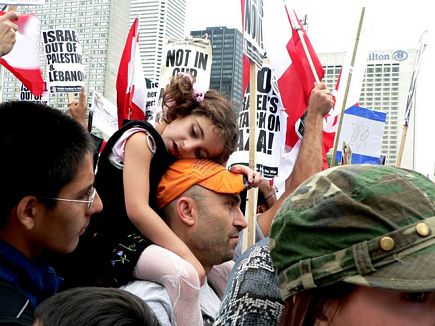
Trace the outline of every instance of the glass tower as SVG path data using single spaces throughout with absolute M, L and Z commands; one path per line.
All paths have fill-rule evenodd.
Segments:
M 191 31 L 192 37 L 201 37 L 206 34 L 211 41 L 213 58 L 210 84 L 210 88 L 219 91 L 232 101 L 236 114 L 241 110 L 243 98 L 242 89 L 242 57 L 243 53 L 242 44 L 242 35 L 240 31 L 236 29 L 231 29 L 224 27 L 207 27 L 206 30 Z
M 145 78 L 148 78 L 154 81 L 158 81 L 160 76 L 160 70 L 163 48 L 168 38 L 184 39 L 185 35 L 186 0 L 131 0 L 130 23 L 132 23 L 136 17 L 139 17 L 139 40 L 140 54 Z

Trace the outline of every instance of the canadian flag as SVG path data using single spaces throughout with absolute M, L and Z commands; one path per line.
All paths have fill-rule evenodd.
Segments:
M 120 63 L 118 72 L 116 85 L 117 95 L 118 125 L 119 129 L 122 125 L 124 120 L 145 120 L 146 98 L 146 85 L 141 62 L 138 42 L 139 38 L 138 29 L 138 18 L 136 18 L 133 23 L 130 29 Z
M 0 58 L 0 63 L 12 73 L 36 96 L 38 96 L 42 94 L 44 90 L 44 83 L 39 62 L 38 45 L 40 30 L 40 20 L 32 15 L 23 15 L 25 14 L 19 16 L 18 23 L 17 21 L 18 29 L 16 36 L 16 42 L 10 53 Z M 4 14 L 4 12 L 0 12 L 0 16 Z

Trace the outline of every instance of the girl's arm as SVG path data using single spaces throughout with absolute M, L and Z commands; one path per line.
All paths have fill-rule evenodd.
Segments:
M 235 164 L 231 166 L 230 166 L 229 170 L 234 173 L 243 174 L 248 178 L 248 180 L 249 186 L 254 187 L 258 187 L 260 184 L 262 180 L 261 174 L 256 171 L 253 170 L 247 166 L 240 164 Z
M 142 235 L 154 243 L 171 251 L 192 264 L 198 273 L 201 285 L 205 279 L 205 271 L 203 267 L 184 242 L 180 239 L 175 234 L 156 212 L 149 206 L 149 195 L 150 163 L 152 158 L 152 154 L 147 145 L 147 135 L 144 133 L 134 133 L 127 141 L 125 148 L 124 167 L 123 176 L 125 201 L 127 213 L 131 221 Z

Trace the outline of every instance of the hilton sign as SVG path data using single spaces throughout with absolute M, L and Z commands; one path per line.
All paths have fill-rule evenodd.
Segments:
M 388 61 L 392 60 L 399 61 L 405 61 L 408 57 L 408 53 L 402 50 L 398 50 L 391 53 L 377 53 L 375 52 L 369 53 L 367 61 Z

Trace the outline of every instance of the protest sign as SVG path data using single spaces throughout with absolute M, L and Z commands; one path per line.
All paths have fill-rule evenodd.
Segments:
M 85 78 L 84 67 L 82 61 L 82 48 L 79 42 L 77 34 L 74 30 L 68 29 L 54 29 L 42 32 L 45 52 L 47 59 L 47 81 L 50 92 L 80 93 L 80 88 L 85 85 Z
M 100 130 L 103 135 L 103 139 L 107 140 L 118 128 L 117 108 L 110 101 L 103 97 L 103 95 L 97 92 L 94 92 L 92 97 L 91 110 L 93 113 L 93 126 Z
M 271 68 L 267 65 L 263 65 L 262 69 L 257 72 L 257 77 L 256 140 L 255 145 L 256 157 L 256 170 L 262 174 L 264 178 L 276 178 L 279 174 L 279 167 L 281 155 L 284 147 L 285 131 L 286 118 L 283 106 L 277 90 L 276 80 L 273 77 Z M 239 144 L 238 148 L 230 157 L 228 165 L 237 164 L 248 164 L 249 160 L 249 102 L 250 92 L 246 91 L 243 106 L 238 116 L 239 132 Z
M 353 106 L 345 110 L 343 118 L 342 129 L 338 143 L 342 144 L 344 140 L 349 145 L 352 150 L 352 164 L 380 164 L 381 150 L 385 124 L 386 122 L 386 113 L 355 106 Z M 336 156 L 336 161 L 341 161 L 342 151 L 337 151 Z
M 41 95 L 37 96 L 36 96 L 23 84 L 21 84 L 19 96 L 19 100 L 24 101 L 29 101 L 37 103 L 39 103 L 47 105 L 49 104 L 49 93 L 45 90 Z
M 265 52 L 264 48 L 263 33 L 263 18 L 264 14 L 263 5 L 263 0 L 244 0 L 240 2 L 245 6 L 242 8 L 243 20 L 243 50 L 244 54 L 248 57 L 250 61 L 255 62 L 257 66 L 261 66 L 263 61 L 263 57 Z
M 196 78 L 198 89 L 209 90 L 210 81 L 212 58 L 212 49 L 209 39 L 197 38 L 190 38 L 192 39 L 178 40 L 169 40 L 164 48 L 159 85 L 162 89 L 167 85 L 172 77 L 173 76 L 179 73 L 189 73 Z
M 161 111 L 161 107 L 159 105 L 160 90 L 158 82 L 154 82 L 147 78 L 145 78 L 146 88 L 146 96 L 145 113 L 145 117 L 147 121 L 153 125 L 155 125 L 156 115 Z

